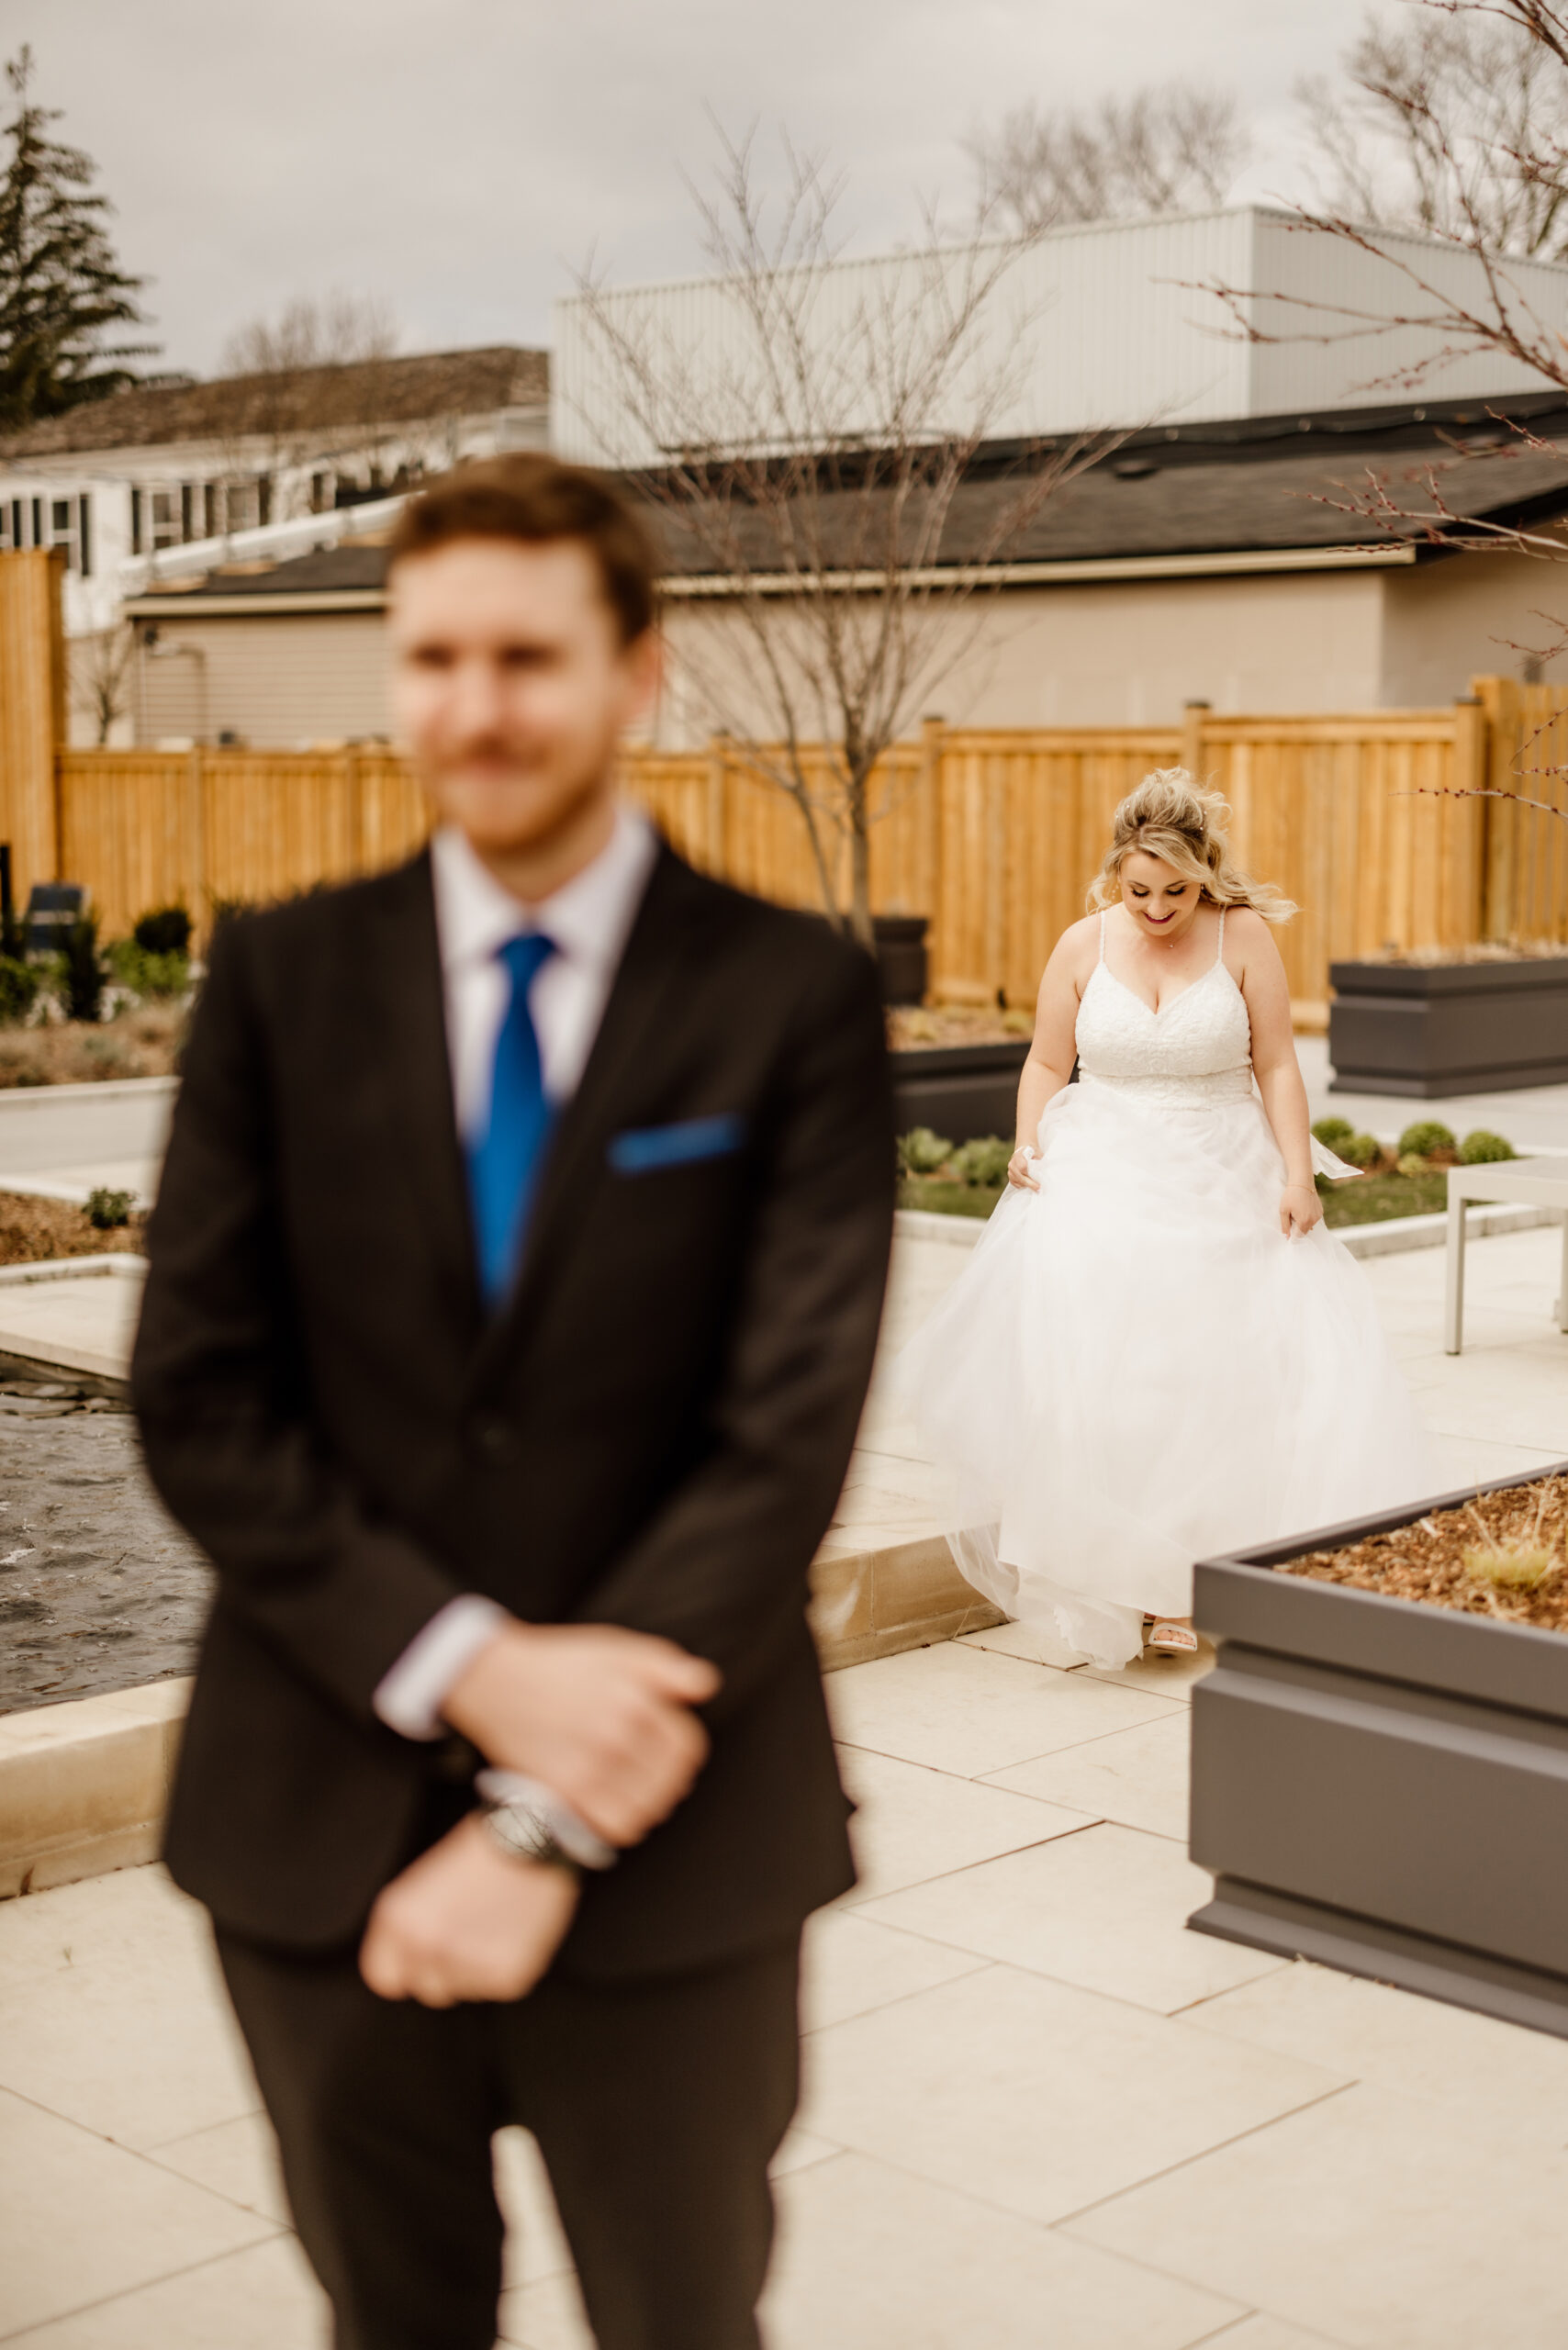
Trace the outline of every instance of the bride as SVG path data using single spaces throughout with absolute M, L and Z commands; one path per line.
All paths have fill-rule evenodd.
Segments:
M 1283 968 L 1270 929 L 1296 910 L 1231 863 L 1224 800 L 1170 768 L 1152 773 L 1115 811 L 1112 845 L 1090 894 L 1091 913 L 1062 934 L 1043 974 L 1033 1043 L 1021 1080 L 1010 1183 L 962 1274 L 906 1351 L 900 1372 L 945 1496 L 947 1539 L 962 1573 L 1007 1615 L 1044 1627 L 1099 1664 L 1121 1665 L 1149 1641 L 1164 1653 L 1190 1651 L 1193 1561 L 1401 1504 L 1434 1487 L 1428 1446 L 1359 1266 L 1323 1225 L 1313 1171 L 1352 1174 L 1311 1140 Z

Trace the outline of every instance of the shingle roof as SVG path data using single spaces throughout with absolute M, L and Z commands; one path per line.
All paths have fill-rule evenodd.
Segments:
M 194 441 L 223 434 L 271 433 L 319 419 L 327 430 L 370 423 L 406 423 L 545 402 L 549 388 L 549 354 L 543 351 L 501 346 L 380 359 L 335 366 L 132 389 L 84 405 L 0 441 L 0 456 L 11 460 Z
M 1339 510 L 1339 504 L 1379 476 L 1398 506 L 1424 503 L 1427 468 L 1439 468 L 1443 498 L 1459 517 L 1511 520 L 1568 513 L 1568 406 L 1535 404 L 1530 429 L 1541 441 L 1564 442 L 1539 451 L 1508 441 L 1490 452 L 1454 444 L 1467 431 L 1496 430 L 1474 414 L 1377 410 L 1362 418 L 1291 420 L 1273 427 L 1195 427 L 1138 434 L 1052 498 L 1026 528 L 1000 549 L 1006 564 L 1368 547 L 1422 536 L 1416 523 L 1394 520 L 1387 531 Z M 198 583 L 201 596 L 276 596 L 377 588 L 386 576 L 385 548 L 361 543 L 297 557 L 264 572 L 218 573 Z M 1015 492 L 1020 452 L 989 449 L 954 497 L 941 551 L 942 563 L 971 563 L 995 540 L 998 510 Z M 712 572 L 711 560 L 693 538 L 658 517 L 669 576 L 695 578 Z M 776 568 L 767 525 L 758 520 L 748 533 L 747 558 L 758 572 Z M 853 560 L 857 501 L 846 492 L 839 499 L 845 560 Z M 825 522 L 831 543 L 834 515 L 829 499 Z

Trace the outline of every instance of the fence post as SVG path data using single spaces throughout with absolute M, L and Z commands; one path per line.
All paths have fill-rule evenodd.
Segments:
M 17 894 L 24 906 L 32 883 L 60 878 L 60 787 L 57 768 L 65 736 L 65 682 L 62 595 L 64 552 L 40 549 L 0 554 L 0 835 L 12 845 Z
M 205 763 L 202 747 L 197 744 L 186 755 L 185 781 L 185 811 L 184 828 L 186 841 L 194 935 L 205 944 L 210 915 L 207 889 Z
M 946 721 L 934 713 L 922 720 L 919 777 L 916 816 L 919 865 L 915 912 L 924 912 L 928 923 L 927 940 L 928 969 L 933 974 L 945 965 L 946 949 L 941 849 L 944 817 L 943 802 Z
M 1212 711 L 1212 704 L 1207 699 L 1192 699 L 1184 702 L 1182 725 L 1181 764 L 1198 783 L 1204 781 L 1204 731 L 1205 716 Z
M 1443 941 L 1478 939 L 1485 935 L 1487 881 L 1488 801 L 1480 796 L 1488 785 L 1489 729 L 1487 712 L 1478 695 L 1457 699 L 1453 711 L 1453 789 L 1467 796 L 1468 805 L 1448 811 L 1451 822 L 1444 826 L 1443 900 L 1438 912 Z
M 721 878 L 728 878 L 727 857 L 728 845 L 729 738 L 723 732 L 711 735 L 709 747 L 702 867 L 710 874 Z
M 1481 858 L 1483 872 L 1479 935 L 1493 942 L 1506 942 L 1516 929 L 1516 898 L 1519 812 L 1495 798 L 1481 802 L 1484 812 Z M 1511 796 L 1518 789 L 1514 768 L 1521 731 L 1521 691 L 1516 679 L 1492 675 L 1472 679 L 1472 689 L 1484 719 L 1484 749 L 1475 788 Z

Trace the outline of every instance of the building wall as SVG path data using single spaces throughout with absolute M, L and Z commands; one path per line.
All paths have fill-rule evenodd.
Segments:
M 1468 693 L 1473 676 L 1520 670 L 1509 643 L 1547 643 L 1553 601 L 1568 621 L 1568 576 L 1521 558 L 1475 556 L 1405 568 L 1053 585 L 1003 592 L 946 619 L 931 646 L 926 686 L 911 718 L 936 712 L 954 724 L 1010 728 L 1174 724 L 1185 702 L 1204 699 L 1217 711 L 1274 716 L 1443 706 Z M 182 618 L 174 600 L 154 653 L 138 652 L 129 679 L 133 739 L 144 744 L 230 733 L 258 748 L 388 735 L 384 621 L 376 612 Z M 673 602 L 668 610 L 669 673 L 644 738 L 661 749 L 704 744 L 720 718 L 734 730 L 766 725 L 765 707 L 747 683 L 757 672 L 737 610 L 720 602 Z M 717 713 L 698 675 L 723 679 L 728 706 Z M 1568 682 L 1568 655 L 1545 666 L 1547 680 Z
M 1488 350 L 1446 353 L 1443 337 L 1417 324 L 1353 331 L 1357 313 L 1381 321 L 1424 311 L 1401 261 L 1451 296 L 1484 309 L 1488 296 L 1480 262 L 1430 239 L 1384 236 L 1387 260 L 1330 236 L 1304 233 L 1269 207 L 1238 207 L 1203 215 L 1057 229 L 1018 256 L 989 291 L 917 430 L 933 426 L 1004 437 L 1189 423 L 1373 405 L 1402 379 L 1441 399 L 1543 388 L 1537 372 Z M 659 448 L 706 440 L 825 440 L 884 428 L 886 401 L 868 388 L 897 351 L 902 381 L 921 380 L 969 289 L 985 282 L 986 247 L 843 260 L 785 279 L 781 290 L 816 361 L 809 409 L 789 394 L 771 400 L 755 330 L 734 281 L 714 277 L 624 289 L 555 305 L 553 432 L 560 453 L 594 462 L 652 463 Z M 1568 267 L 1513 261 L 1507 274 L 1517 299 L 1549 329 L 1568 318 Z M 633 349 L 655 356 L 655 375 L 681 386 L 660 414 L 638 413 L 600 321 Z M 1229 288 L 1267 341 L 1244 342 L 1209 287 Z
M 156 649 L 137 651 L 130 681 L 135 741 L 146 744 L 185 739 L 215 744 L 225 733 L 256 747 L 305 747 L 322 742 L 387 735 L 386 623 L 377 612 L 196 618 L 182 622 L 176 610 L 160 624 Z
M 1384 579 L 1384 701 L 1393 706 L 1424 706 L 1462 697 L 1475 675 L 1526 675 L 1527 648 L 1548 648 L 1568 625 L 1568 552 L 1564 547 L 1564 567 L 1515 554 L 1457 554 Z M 1561 654 L 1540 666 L 1541 682 L 1568 683 L 1568 658 Z
M 1332 712 L 1382 705 L 1382 575 L 1369 570 L 1054 585 L 1010 591 L 961 609 L 944 622 L 914 717 L 935 712 L 956 726 L 1145 726 L 1174 723 L 1187 700 L 1208 700 L 1216 711 L 1268 714 Z M 718 604 L 676 603 L 666 619 L 673 658 L 655 731 L 660 746 L 677 748 L 706 739 L 713 715 L 699 680 L 715 675 L 729 682 L 731 728 L 763 724 L 762 705 L 744 686 L 754 673 L 737 613 Z

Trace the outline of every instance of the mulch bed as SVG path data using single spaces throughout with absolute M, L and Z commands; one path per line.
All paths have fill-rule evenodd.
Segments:
M 1274 1569 L 1275 1572 L 1336 1583 L 1509 1622 L 1568 1630 L 1568 1476 L 1560 1475 L 1481 1495 L 1473 1503 L 1434 1513 L 1403 1528 L 1336 1550 L 1311 1553 Z
M 176 1003 L 150 1002 L 103 1024 L 66 1023 L 0 1030 L 0 1089 L 173 1075 L 188 1013 Z
M 19 1193 L 0 1192 L 0 1266 L 110 1253 L 144 1253 L 145 1213 L 134 1213 L 125 1223 L 101 1231 L 91 1224 L 84 1209 L 72 1203 Z
M 904 1006 L 890 1007 L 886 1013 L 888 1045 L 892 1051 L 921 1047 L 946 1047 L 1019 1040 L 1033 1035 L 1034 1013 L 1021 1009 L 1002 1011 L 988 1007 L 939 1005 L 928 1007 Z

